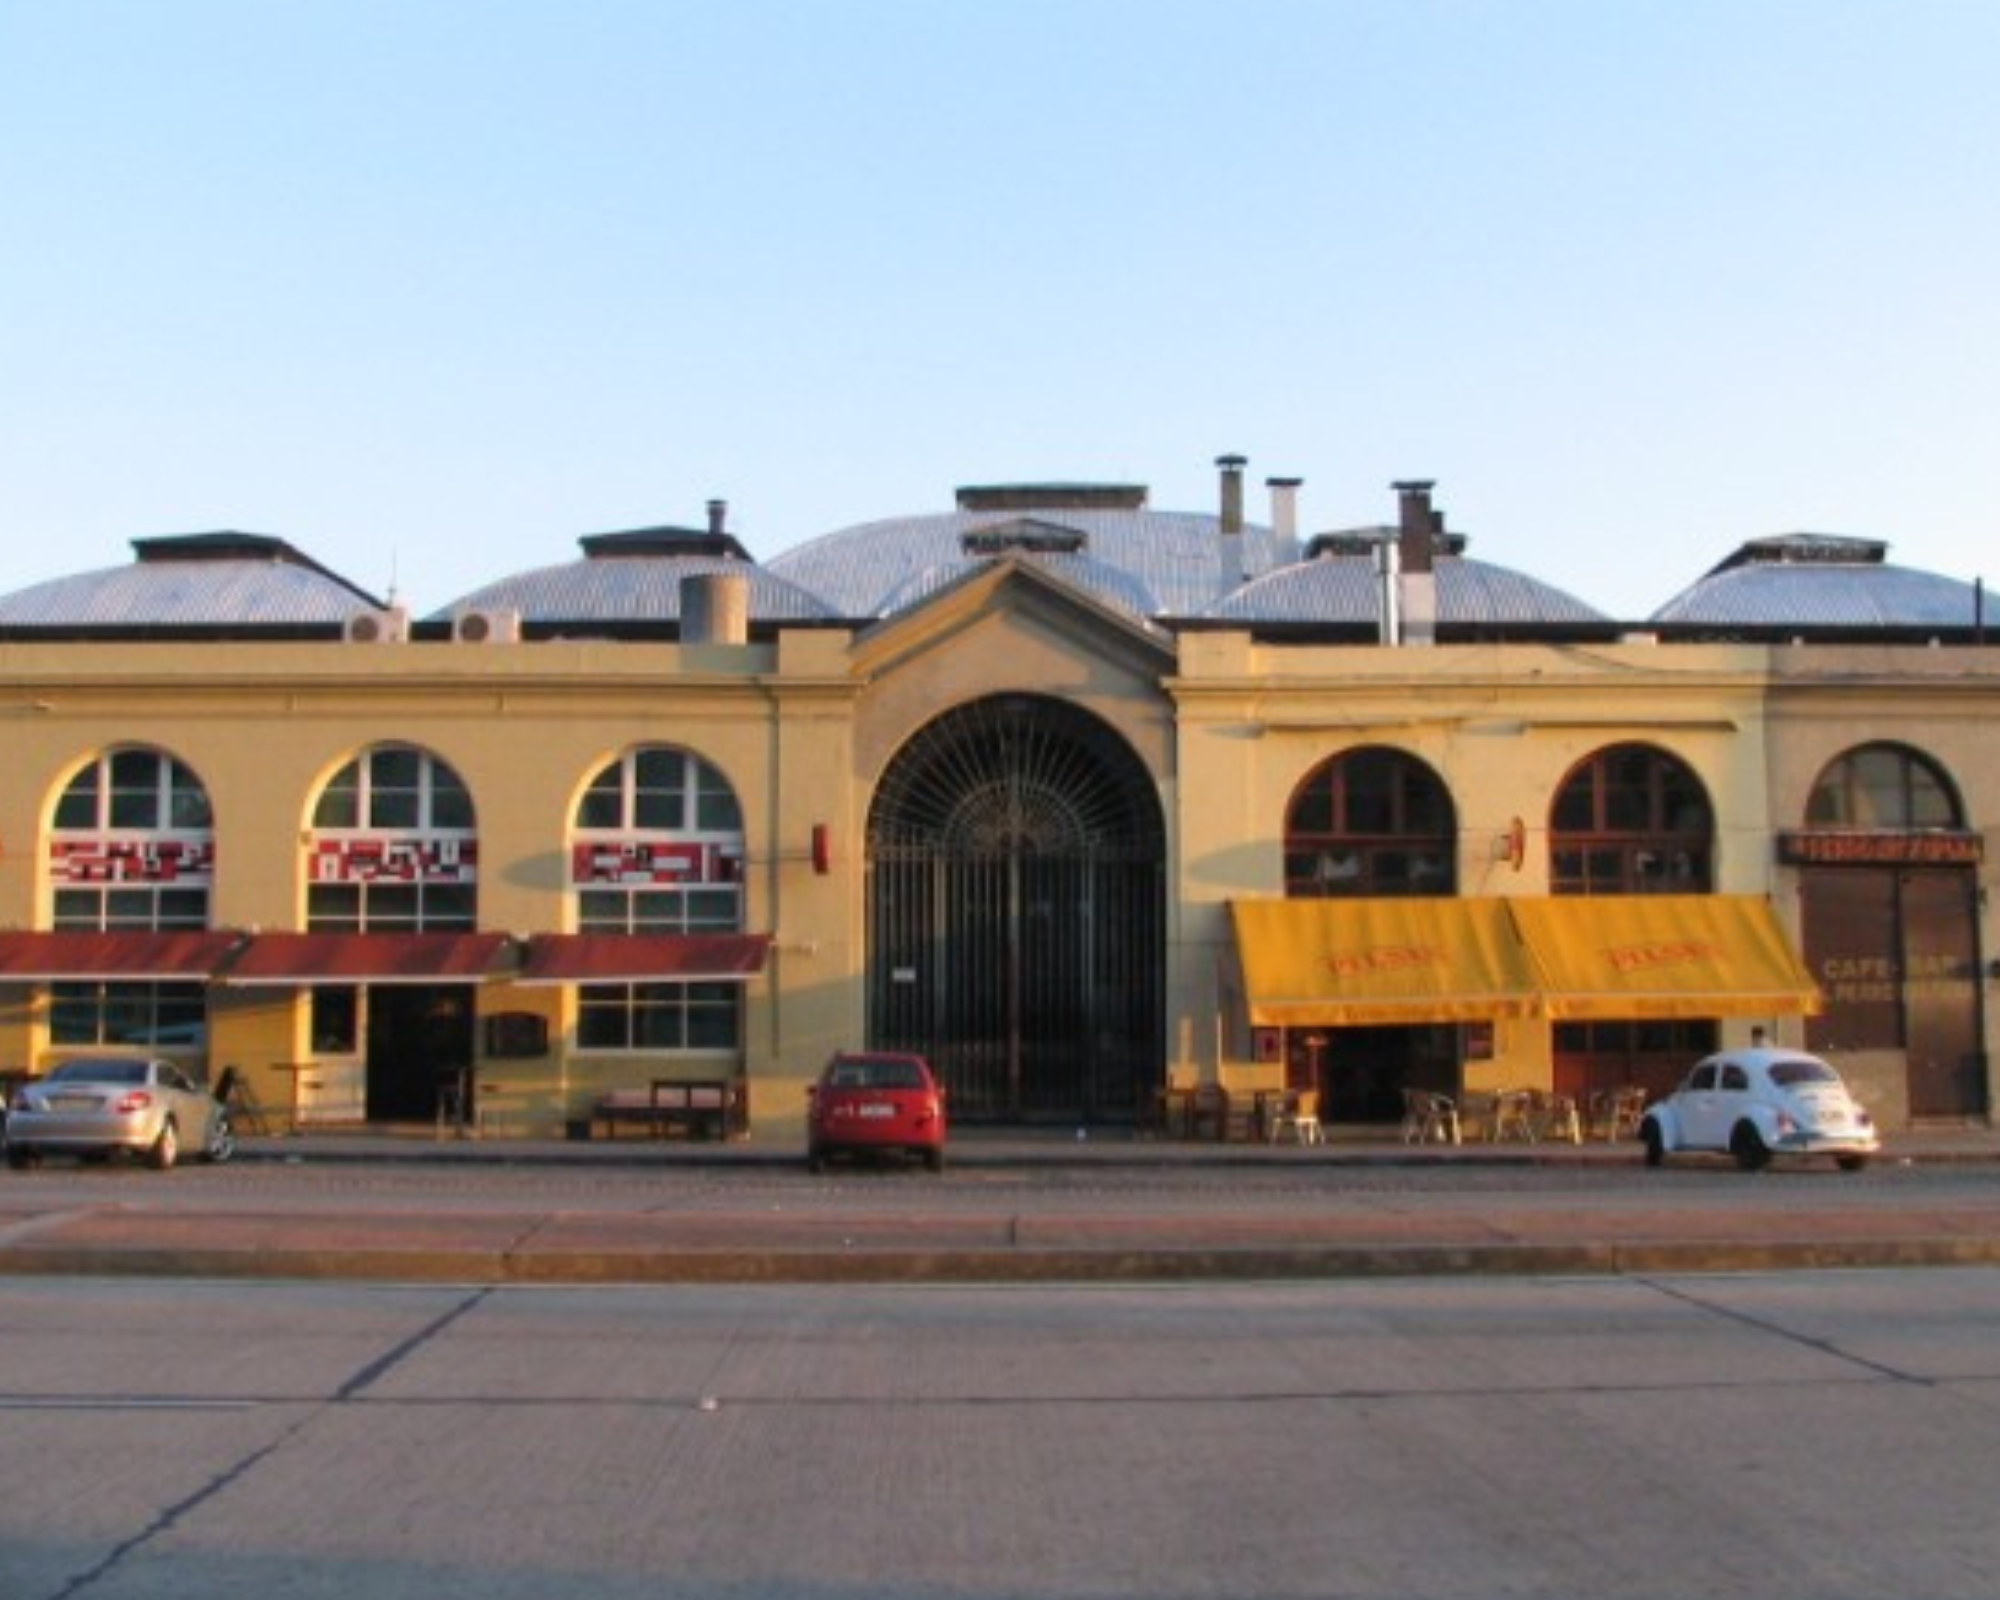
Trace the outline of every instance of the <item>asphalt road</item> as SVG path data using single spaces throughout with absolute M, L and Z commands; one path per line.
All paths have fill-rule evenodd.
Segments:
M 368 1596 L 368 1600 L 615 1600 L 684 1595 L 811 1600 L 908 1596 L 1423 1597 L 1991 1597 L 2000 1562 L 1991 1484 L 2000 1463 L 2000 1270 L 1928 1270 L 1724 1276 L 1516 1277 L 1168 1286 L 674 1286 L 601 1289 L 0 1279 L 0 1594 L 14 1600 Z

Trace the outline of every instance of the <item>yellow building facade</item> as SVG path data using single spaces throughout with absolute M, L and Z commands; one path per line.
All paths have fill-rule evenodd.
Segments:
M 1992 1103 L 1987 830 L 2000 802 L 2000 661 L 1978 635 L 1719 639 L 1617 627 L 1442 627 L 1413 637 L 1246 617 L 1149 615 L 1064 561 L 1095 523 L 1050 501 L 995 509 L 952 572 L 884 614 L 768 618 L 625 632 L 536 625 L 302 626 L 279 638 L 227 623 L 149 631 L 0 621 L 0 1068 L 32 1076 L 71 1053 L 146 1043 L 215 1079 L 230 1068 L 273 1125 L 465 1120 L 495 1136 L 584 1136 L 606 1095 L 666 1083 L 730 1085 L 732 1133 L 779 1144 L 802 1140 L 805 1089 L 832 1050 L 866 1044 L 927 1050 L 972 1121 L 1150 1127 L 1171 1089 L 1316 1093 L 1335 1123 L 1388 1123 L 1401 1088 L 1592 1090 L 1683 1070 L 1691 1052 L 1762 1028 L 1833 1058 L 1891 1128 L 1919 1117 L 1985 1118 Z M 1781 934 L 1798 975 L 1772 986 L 1750 970 L 1750 944 L 1643 925 L 1620 959 L 1669 974 L 1634 1000 L 1560 978 L 1534 939 L 1538 907 L 1595 901 L 1604 928 L 1616 902 L 1707 895 Z M 1495 993 L 1435 989 L 1453 934 L 1379 939 L 1382 900 L 1513 908 L 1500 939 L 1526 964 Z M 1324 901 L 1332 920 L 1262 922 L 1240 908 Z M 1283 957 L 1296 993 L 1260 992 L 1259 964 Z M 1701 956 L 1726 969 L 1705 988 L 1669 971 Z M 1228 501 L 1202 532 L 1232 554 Z

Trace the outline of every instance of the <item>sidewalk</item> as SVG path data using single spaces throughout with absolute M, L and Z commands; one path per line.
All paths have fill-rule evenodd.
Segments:
M 1459 1145 L 1404 1143 L 1392 1129 L 1339 1132 L 1320 1147 L 1285 1143 L 1195 1141 L 1141 1136 L 1122 1129 L 1082 1131 L 956 1128 L 948 1159 L 951 1167 L 1024 1168 L 1121 1167 L 1125 1168 L 1270 1167 L 1275 1164 L 1466 1165 L 1637 1165 L 1642 1158 L 1636 1141 L 1582 1143 L 1468 1140 Z M 516 1165 L 804 1166 L 804 1140 L 651 1138 L 631 1133 L 611 1140 L 525 1139 L 414 1127 L 397 1131 L 332 1129 L 244 1138 L 239 1159 Z M 2000 1163 L 2000 1128 L 1955 1125 L 1923 1128 L 1886 1137 L 1878 1162 Z
M 232 1188 L 227 1170 L 157 1206 L 147 1200 L 176 1175 L 132 1174 L 132 1183 L 73 1190 L 49 1173 L 0 1177 L 0 1274 L 353 1280 L 495 1284 L 971 1282 L 1121 1282 L 1485 1273 L 1585 1274 L 2000 1264 L 2000 1184 L 1874 1185 L 1828 1171 L 1787 1182 L 1743 1174 L 1740 1188 L 1684 1187 L 1642 1169 L 1636 1145 L 1407 1146 L 1390 1139 L 1304 1148 L 972 1133 L 956 1138 L 947 1174 L 805 1176 L 801 1150 L 761 1144 L 640 1140 L 580 1143 L 333 1133 L 249 1140 L 241 1160 L 259 1170 L 259 1182 Z M 1477 1171 L 1496 1167 L 1630 1169 L 1633 1185 L 1475 1187 L 1393 1182 L 1393 1168 Z M 1969 1128 L 1897 1137 L 1880 1160 L 1897 1168 L 2000 1162 L 2000 1135 Z M 537 1180 L 509 1193 L 507 1168 L 657 1172 L 662 1183 L 571 1187 Z M 354 1173 L 356 1183 L 289 1190 L 271 1164 Z M 474 1181 L 431 1191 L 402 1182 L 413 1173 L 456 1169 Z M 1392 1181 L 1338 1183 L 1342 1168 Z

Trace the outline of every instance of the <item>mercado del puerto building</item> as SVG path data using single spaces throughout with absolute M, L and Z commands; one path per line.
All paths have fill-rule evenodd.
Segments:
M 1238 1109 L 1309 1091 L 1333 1128 L 1395 1127 L 1409 1092 L 1665 1090 L 1701 1052 L 1762 1030 L 1834 1060 L 1887 1127 L 1990 1116 L 1996 980 L 1987 842 L 2000 808 L 2000 670 L 1977 581 L 1898 567 L 1882 541 L 1813 533 L 1718 539 L 1648 617 L 1605 617 L 1548 575 L 1511 570 L 1449 524 L 1428 482 L 1385 490 L 1382 526 L 1308 532 L 1297 479 L 1271 479 L 1249 507 L 1244 460 L 1222 457 L 1212 506 L 1168 511 L 1135 483 L 964 486 L 932 508 L 825 534 L 760 563 L 714 501 L 692 524 L 589 535 L 545 565 L 421 607 L 369 593 L 278 536 L 223 532 L 136 539 L 127 563 L 54 578 L 0 598 L 0 1070 L 34 1075 L 77 1053 L 143 1047 L 238 1084 L 274 1122 L 335 1126 L 430 1124 L 443 1112 L 505 1137 L 581 1134 L 609 1095 L 725 1085 L 728 1131 L 762 1141 L 801 1138 L 805 1089 L 832 1049 L 870 1045 L 929 1055 L 962 1123 L 1150 1128 L 1180 1092 L 1224 1090 Z

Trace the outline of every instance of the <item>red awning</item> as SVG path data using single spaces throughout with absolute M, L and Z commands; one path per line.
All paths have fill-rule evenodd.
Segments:
M 210 979 L 243 937 L 233 932 L 189 930 L 162 932 L 122 931 L 0 932 L 0 982 L 89 981 L 151 982 L 200 981 Z
M 378 932 L 374 933 L 266 933 L 253 936 L 245 950 L 224 975 L 224 982 L 239 985 L 429 984 L 479 981 L 489 976 L 508 938 L 500 933 Z
M 533 936 L 519 980 L 525 984 L 641 982 L 745 982 L 763 971 L 770 943 L 769 934 L 624 935 L 620 934 L 545 935 Z

